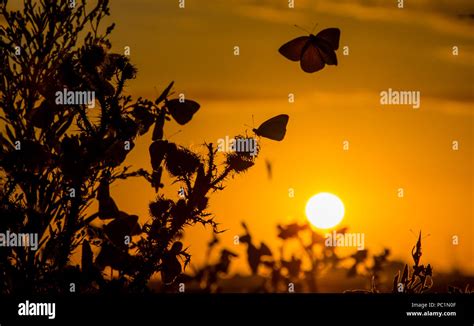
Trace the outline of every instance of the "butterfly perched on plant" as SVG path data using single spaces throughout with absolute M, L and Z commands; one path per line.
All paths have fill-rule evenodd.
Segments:
M 340 30 L 337 28 L 330 28 L 320 31 L 317 35 L 311 34 L 308 36 L 302 36 L 294 39 L 286 43 L 279 48 L 279 52 L 288 59 L 294 61 L 300 61 L 300 65 L 303 71 L 308 73 L 312 73 L 323 69 L 325 65 L 337 65 L 337 57 L 335 51 L 339 48 Z
M 191 120 L 193 116 L 200 108 L 200 104 L 192 100 L 184 99 L 184 96 L 179 98 L 173 99 L 168 99 L 168 96 L 172 94 L 171 90 L 174 84 L 174 81 L 172 81 L 155 101 L 156 106 L 164 101 L 165 103 L 164 107 L 167 109 L 167 113 L 169 113 L 178 124 L 183 125 L 187 123 Z M 162 125 L 165 117 L 163 115 L 157 117 L 157 125 L 159 129 L 162 129 Z M 155 130 L 153 140 L 161 139 L 163 135 L 157 136 L 157 130 Z
M 195 113 L 199 110 L 200 106 L 196 101 L 190 100 L 173 99 L 169 100 L 166 100 L 165 105 L 168 110 L 170 114 L 178 124 L 183 125 L 189 122 L 192 118 Z
M 278 141 L 282 141 L 286 133 L 286 128 L 289 118 L 289 116 L 285 114 L 282 114 L 269 119 L 261 124 L 258 128 L 252 130 L 256 135 Z

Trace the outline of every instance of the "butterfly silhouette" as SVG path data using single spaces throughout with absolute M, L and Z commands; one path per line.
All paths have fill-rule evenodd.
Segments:
M 197 102 L 190 100 L 186 100 L 182 101 L 179 99 L 173 99 L 171 100 L 166 100 L 166 106 L 169 112 L 174 119 L 178 124 L 183 125 L 189 122 L 192 118 L 195 113 L 199 110 L 200 106 Z
M 97 198 L 99 202 L 99 218 L 103 220 L 106 219 L 110 219 L 119 217 L 120 212 L 114 200 L 110 195 L 109 184 L 108 177 L 103 177 L 100 182 L 97 193 Z
M 288 59 L 294 61 L 300 61 L 301 69 L 309 74 L 320 70 L 326 65 L 337 65 L 337 57 L 335 51 L 339 48 L 340 30 L 337 28 L 329 28 L 321 31 L 316 35 L 302 36 L 294 39 L 286 43 L 279 48 L 279 52 Z
M 163 91 L 157 99 L 156 98 L 155 104 L 159 104 L 160 103 L 166 99 L 170 93 L 171 89 L 173 86 L 174 85 L 174 81 L 172 81 Z
M 285 114 L 281 114 L 270 119 L 262 123 L 258 128 L 252 130 L 256 135 L 274 140 L 279 141 L 283 140 L 286 133 L 286 128 L 289 118 L 289 116 Z

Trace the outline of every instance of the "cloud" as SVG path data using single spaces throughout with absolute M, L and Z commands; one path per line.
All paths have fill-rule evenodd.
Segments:
M 296 22 L 307 20 L 306 19 L 307 14 L 300 11 L 294 10 L 290 10 L 286 8 L 277 7 L 270 3 L 265 5 L 259 4 L 244 4 L 236 7 L 235 12 L 241 15 L 259 20 L 266 21 L 271 23 L 292 24 Z
M 474 117 L 473 105 L 473 101 L 459 101 L 444 99 L 433 98 L 429 98 L 425 100 L 424 108 L 425 106 L 428 110 L 432 111 L 451 116 L 461 116 L 470 117 L 470 118 Z
M 380 90 L 355 90 L 345 91 L 342 97 L 340 91 L 311 91 L 301 92 L 297 94 L 297 104 L 291 107 L 292 112 L 304 112 L 308 110 L 314 111 L 313 107 L 338 108 L 352 112 L 356 108 L 364 111 L 376 110 L 380 105 Z M 256 107 L 261 111 L 264 106 L 271 111 L 276 108 L 288 105 L 278 92 L 258 93 L 248 93 L 244 96 L 236 96 L 236 93 L 222 91 L 210 92 L 201 89 L 197 89 L 193 91 L 195 98 L 212 104 L 216 107 L 228 107 L 233 105 L 239 107 L 239 111 L 251 114 Z M 449 116 L 470 117 L 474 117 L 474 111 L 473 107 L 474 99 L 468 98 L 462 100 L 458 98 L 441 97 L 434 95 L 429 95 L 421 93 L 421 110 Z M 347 106 L 348 101 L 354 105 Z M 411 106 L 405 109 L 412 110 Z
M 443 33 L 472 37 L 472 24 L 466 21 L 460 20 L 458 15 L 463 11 L 460 9 L 453 9 L 454 7 L 430 7 L 430 4 L 425 1 L 417 2 L 417 6 L 407 7 L 412 4 L 405 3 L 406 8 L 400 9 L 396 7 L 396 2 L 389 2 L 393 5 L 387 6 L 387 1 L 382 2 L 376 1 L 376 5 L 370 6 L 357 1 L 349 1 L 331 2 L 325 1 L 319 3 L 316 10 L 326 13 L 338 14 L 342 16 L 351 17 L 366 21 L 380 21 L 409 24 L 424 26 Z
M 435 50 L 435 54 L 437 58 L 444 61 L 455 64 L 459 64 L 467 66 L 472 69 L 472 66 L 474 66 L 474 46 L 468 45 L 459 45 L 459 55 L 453 55 L 452 48 L 440 47 Z
M 429 0 L 405 1 L 403 9 L 398 9 L 396 1 L 376 0 L 369 1 L 355 0 L 324 1 L 304 0 L 296 0 L 294 9 L 289 9 L 286 2 L 277 2 L 270 0 L 251 0 L 244 3 L 237 2 L 234 4 L 236 13 L 249 17 L 275 23 L 292 23 L 309 20 L 309 18 L 321 13 L 333 16 L 338 16 L 365 21 L 400 23 L 407 24 L 420 25 L 442 33 L 451 34 L 472 38 L 472 19 L 460 19 L 474 12 L 474 2 L 468 0 L 462 1 L 442 1 L 434 2 Z
M 361 90 L 359 91 L 353 91 L 345 92 L 343 97 L 339 92 L 334 91 L 314 92 L 307 92 L 298 96 L 301 101 L 306 101 L 306 103 L 317 103 L 321 106 L 326 107 L 339 107 L 352 111 L 353 107 L 362 108 L 365 110 L 371 110 L 380 105 L 380 98 L 379 91 L 373 91 Z M 451 116 L 468 117 L 474 117 L 473 99 L 462 100 L 445 97 L 430 96 L 421 93 L 421 105 L 420 110 Z M 348 99 L 355 106 L 347 107 Z

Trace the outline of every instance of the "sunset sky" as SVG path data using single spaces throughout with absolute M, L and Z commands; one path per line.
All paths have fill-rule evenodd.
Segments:
M 338 195 L 344 201 L 346 214 L 341 226 L 348 226 L 351 232 L 364 232 L 366 247 L 377 252 L 389 246 L 395 258 L 411 261 L 410 251 L 417 238 L 410 230 L 432 234 L 424 240 L 423 262 L 432 264 L 436 271 L 457 268 L 474 273 L 473 231 L 473 117 L 474 47 L 473 20 L 466 17 L 474 12 L 473 1 L 405 1 L 405 8 L 397 9 L 397 1 L 325 1 L 295 0 L 295 9 L 289 9 L 286 0 L 231 1 L 187 0 L 185 9 L 179 9 L 177 0 L 113 0 L 111 4 L 111 20 L 118 25 L 112 35 L 113 52 L 122 52 L 125 45 L 131 47 L 131 61 L 138 67 L 138 76 L 125 91 L 131 95 L 154 98 L 174 79 L 174 91 L 200 102 L 201 108 L 190 123 L 182 127 L 172 121 L 166 128 L 167 137 L 182 129 L 171 140 L 196 149 L 203 143 L 251 131 L 253 114 L 256 126 L 271 117 L 284 112 L 290 116 L 286 138 L 281 142 L 261 139 L 262 150 L 254 168 L 228 182 L 225 190 L 211 197 L 210 210 L 225 231 L 222 244 L 244 255 L 244 247 L 233 247 L 232 238 L 242 232 L 240 221 L 246 221 L 256 239 L 263 240 L 275 249 L 280 243 L 276 237 L 276 224 L 304 220 L 305 204 L 312 195 L 325 191 Z M 305 34 L 293 24 L 310 29 L 317 23 L 316 32 L 329 26 L 341 29 L 340 48 L 337 52 L 339 66 L 329 66 L 313 74 L 304 73 L 297 63 L 289 61 L 277 52 L 283 43 Z M 147 204 L 156 194 L 143 180 L 128 180 L 113 185 L 112 194 L 122 210 L 139 215 L 142 223 L 148 218 Z M 389 89 L 421 92 L 421 107 L 416 110 L 409 106 L 380 106 L 380 92 Z M 186 229 L 185 244 L 190 246 L 194 264 L 202 262 L 207 242 L 211 236 L 209 231 L 198 226 Z M 140 140 L 126 163 L 150 169 L 148 149 L 152 137 L 148 134 Z M 267 179 L 265 159 L 273 163 L 273 179 Z M 288 93 L 295 93 L 295 104 L 288 103 Z M 459 235 L 459 246 L 453 246 L 452 235 Z M 452 46 L 459 46 L 459 56 L 452 56 Z M 459 151 L 452 151 L 453 140 L 459 141 Z M 295 198 L 288 198 L 288 188 L 294 188 Z M 404 188 L 404 199 L 397 196 L 398 188 Z M 240 56 L 234 56 L 233 47 L 240 46 Z M 350 149 L 343 151 L 344 140 L 349 141 Z M 349 55 L 343 55 L 343 46 L 349 46 Z M 167 195 L 177 196 L 174 188 Z M 247 265 L 236 266 L 246 272 Z

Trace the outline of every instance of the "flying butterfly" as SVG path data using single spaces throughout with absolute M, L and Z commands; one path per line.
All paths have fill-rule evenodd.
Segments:
M 258 128 L 252 130 L 256 135 L 278 141 L 280 141 L 284 139 L 286 132 L 286 128 L 289 118 L 289 116 L 285 114 L 282 114 L 269 119 L 261 124 Z
M 330 65 L 337 65 L 337 57 L 335 51 L 339 48 L 340 30 L 337 28 L 329 28 L 321 31 L 315 35 L 311 33 L 309 36 L 302 36 L 294 39 L 286 43 L 279 48 L 279 51 L 283 56 L 292 61 L 300 61 L 300 65 L 303 71 L 310 73 L 318 71 L 324 68 L 325 64 Z

